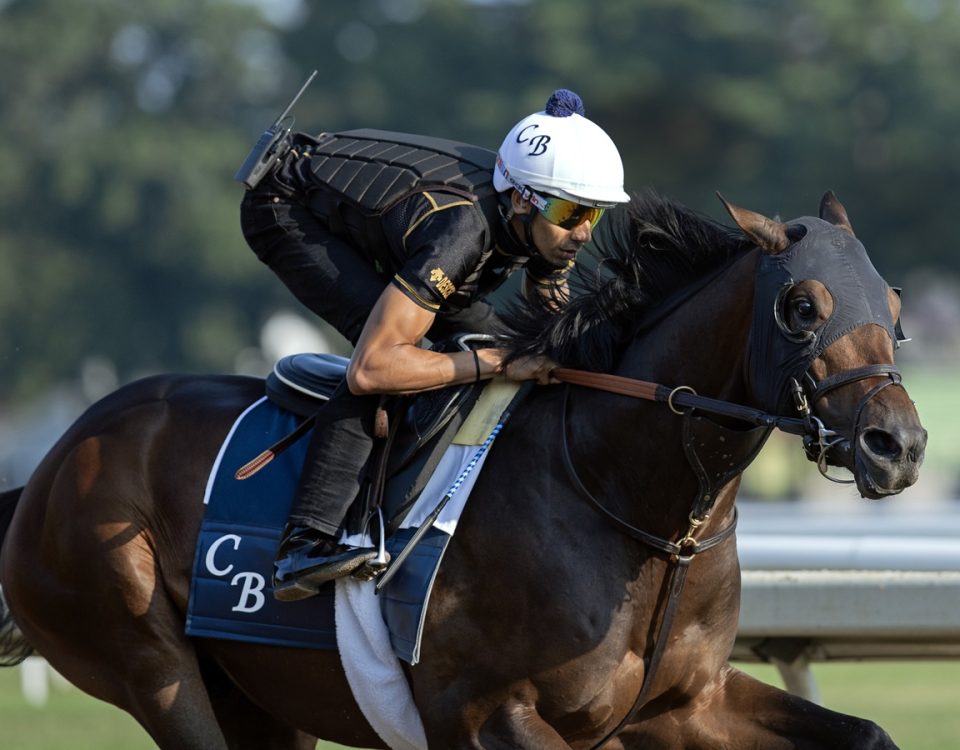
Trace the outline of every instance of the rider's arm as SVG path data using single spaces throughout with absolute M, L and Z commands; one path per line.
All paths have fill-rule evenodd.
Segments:
M 473 352 L 439 353 L 420 348 L 418 344 L 432 325 L 435 314 L 417 305 L 395 285 L 389 285 L 381 295 L 366 323 L 357 343 L 348 368 L 347 385 L 354 394 L 393 393 L 408 393 L 433 389 L 455 384 L 472 382 L 478 377 Z M 502 373 L 511 380 L 535 379 L 544 384 L 550 382 L 549 374 L 554 364 L 542 356 L 513 361 Z M 501 372 L 505 352 L 500 349 L 489 348 L 476 350 L 481 379 L 489 378 Z
M 417 392 L 476 380 L 478 367 L 472 352 L 439 353 L 420 348 L 419 344 L 432 325 L 436 315 L 458 288 L 476 269 L 484 243 L 485 224 L 478 215 L 476 206 L 457 197 L 424 193 L 403 209 L 404 225 L 395 227 L 395 251 L 407 261 L 379 298 L 360 335 L 348 371 L 347 382 L 351 391 L 358 394 Z M 516 380 L 535 379 L 547 383 L 553 363 L 545 358 L 540 357 L 512 362 L 502 374 Z M 488 378 L 503 371 L 504 351 L 490 348 L 478 350 L 479 378 Z

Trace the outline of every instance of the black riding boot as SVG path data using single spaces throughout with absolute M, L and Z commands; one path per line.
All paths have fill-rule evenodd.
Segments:
M 284 602 L 313 596 L 320 584 L 351 573 L 376 556 L 376 550 L 339 544 L 343 522 L 359 491 L 365 467 L 373 446 L 373 427 L 379 396 L 354 396 L 343 382 L 330 399 L 319 411 L 292 509 L 277 553 L 273 584 L 275 598 Z

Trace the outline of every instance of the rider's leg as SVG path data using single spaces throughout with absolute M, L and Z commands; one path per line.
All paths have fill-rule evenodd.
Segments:
M 379 400 L 378 396 L 355 396 L 342 384 L 319 412 L 312 439 L 308 449 L 294 504 L 278 551 L 274 581 L 274 595 L 281 600 L 296 600 L 312 595 L 319 585 L 352 572 L 376 555 L 375 550 L 347 546 L 339 543 L 345 517 L 359 492 L 372 447 L 375 413 Z
M 290 600 L 311 595 L 320 583 L 350 572 L 374 554 L 338 546 L 340 526 L 358 492 L 360 477 L 372 448 L 372 428 L 378 397 L 355 397 L 343 384 L 318 414 L 293 509 L 278 550 L 274 592 L 277 599 Z M 324 223 L 301 204 L 286 197 L 267 181 L 246 195 L 241 210 L 243 233 L 249 245 L 301 302 L 355 344 L 371 310 L 388 282 L 351 246 L 331 233 Z
M 342 382 L 330 399 L 318 412 L 315 430 L 308 448 L 305 465 L 297 491 L 297 498 L 289 517 L 290 523 L 310 527 L 332 536 L 338 534 L 351 501 L 358 496 L 365 465 L 372 449 L 375 412 L 380 396 L 356 396 Z

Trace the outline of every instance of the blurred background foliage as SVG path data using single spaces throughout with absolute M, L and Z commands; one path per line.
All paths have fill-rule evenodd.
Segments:
M 958 270 L 951 232 L 960 156 L 960 92 L 952 76 L 960 59 L 960 13 L 955 3 L 927 0 L 780 3 L 763 1 L 647 0 L 480 2 L 425 0 L 360 0 L 351 3 L 251 0 L 6 0 L 0 7 L 0 120 L 2 127 L 0 186 L 0 400 L 32 395 L 75 373 L 85 357 L 96 353 L 114 364 L 121 380 L 155 369 L 231 371 L 238 352 L 257 344 L 261 326 L 274 310 L 297 305 L 246 247 L 238 228 L 239 187 L 231 178 L 248 148 L 314 67 L 321 73 L 296 109 L 296 127 L 309 132 L 372 126 L 446 136 L 495 148 L 514 120 L 541 107 L 552 89 L 566 85 L 582 94 L 590 115 L 611 133 L 623 153 L 629 189 L 651 185 L 677 200 L 719 217 L 714 190 L 758 211 L 790 217 L 813 213 L 824 189 L 837 190 L 881 272 L 895 282 L 924 268 L 935 277 Z
M 439 135 L 496 148 L 507 129 L 562 85 L 582 94 L 589 115 L 612 134 L 624 157 L 628 189 L 649 186 L 724 221 L 714 190 L 741 205 L 784 218 L 813 214 L 825 189 L 837 191 L 881 273 L 906 289 L 905 321 L 917 358 L 954 356 L 960 348 L 952 224 L 960 157 L 960 91 L 953 76 L 960 60 L 960 7 L 944 0 L 809 0 L 799 3 L 758 0 L 485 0 L 358 0 L 344 4 L 300 0 L 0 0 L 0 197 L 0 405 L 39 396 L 53 385 L 98 367 L 119 382 L 156 370 L 223 371 L 261 368 L 266 360 L 239 356 L 260 348 L 263 326 L 278 310 L 304 311 L 247 248 L 239 229 L 240 186 L 231 179 L 250 146 L 315 67 L 321 73 L 296 108 L 296 128 L 311 132 L 367 126 Z

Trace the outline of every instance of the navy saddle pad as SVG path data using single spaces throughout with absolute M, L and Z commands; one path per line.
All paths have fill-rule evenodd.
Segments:
M 324 586 L 317 596 L 295 602 L 279 602 L 273 599 L 271 580 L 275 554 L 292 502 L 309 440 L 309 431 L 246 480 L 237 480 L 235 472 L 271 445 L 290 434 L 303 421 L 302 417 L 264 397 L 250 406 L 238 419 L 225 441 L 208 480 L 204 501 L 206 508 L 197 545 L 186 626 L 187 635 L 220 638 L 275 645 L 336 650 L 334 613 L 335 583 Z M 412 664 L 416 662 L 424 615 L 435 575 L 450 536 L 432 528 L 379 596 L 396 655 Z M 316 386 L 321 394 L 332 391 L 344 371 L 346 360 L 328 355 L 311 360 L 323 374 L 334 376 Z M 414 533 L 414 529 L 400 529 L 388 539 L 387 548 L 395 557 Z M 267 385 L 271 400 L 284 384 L 276 378 L 277 369 Z M 300 411 L 312 402 L 314 412 L 319 401 L 302 402 Z M 294 406 L 288 393 L 285 405 Z

